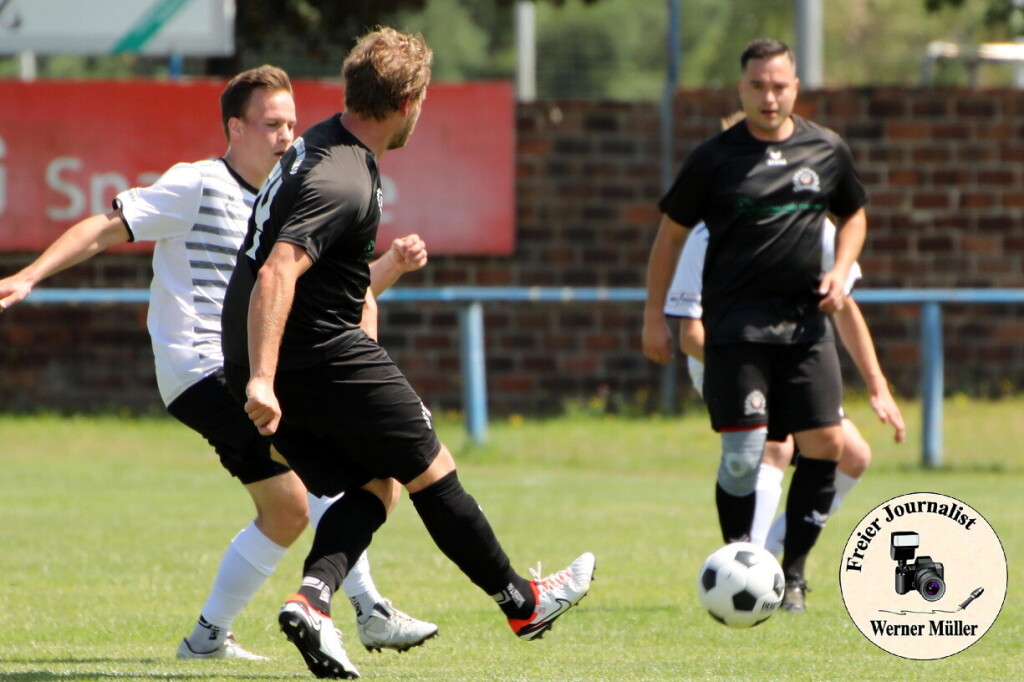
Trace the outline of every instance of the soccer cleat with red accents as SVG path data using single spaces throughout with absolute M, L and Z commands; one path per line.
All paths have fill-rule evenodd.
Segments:
M 348 658 L 342 645 L 340 633 L 334 626 L 331 618 L 312 607 L 306 598 L 300 594 L 294 594 L 283 606 L 279 613 L 279 623 L 282 631 L 290 642 L 294 644 L 304 659 L 310 671 L 318 678 L 343 679 L 354 679 L 360 676 L 358 671 Z
M 539 563 L 537 570 L 529 569 L 534 579 L 529 582 L 535 598 L 535 610 L 529 619 L 508 619 L 512 630 L 522 639 L 531 640 L 541 638 L 546 631 L 550 629 L 554 621 L 578 603 L 588 592 L 594 576 L 596 560 L 592 553 L 587 552 L 580 556 L 567 568 L 544 578 L 540 577 Z

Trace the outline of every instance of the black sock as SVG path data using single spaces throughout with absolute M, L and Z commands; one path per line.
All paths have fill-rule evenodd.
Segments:
M 736 496 L 726 492 L 720 484 L 716 484 L 716 503 L 723 540 L 727 543 L 742 541 L 749 541 L 751 528 L 755 512 L 756 492 L 745 496 Z
M 508 618 L 527 618 L 533 613 L 534 601 L 529 582 L 512 570 L 509 559 L 495 536 L 491 527 L 475 499 L 463 489 L 454 471 L 426 488 L 410 495 L 410 499 L 438 548 L 463 571 L 470 580 L 498 602 Z
M 835 481 L 836 461 L 809 458 L 805 455 L 798 460 L 790 485 L 786 508 L 786 530 L 782 567 L 787 580 L 802 580 L 807 555 L 816 542 L 827 519 L 835 493 Z
M 304 596 L 314 608 L 329 616 L 331 599 L 352 566 L 369 545 L 373 534 L 386 520 L 386 510 L 384 504 L 376 495 L 361 489 L 348 491 L 328 508 L 318 525 L 312 546 L 305 562 L 303 581 L 298 593 Z

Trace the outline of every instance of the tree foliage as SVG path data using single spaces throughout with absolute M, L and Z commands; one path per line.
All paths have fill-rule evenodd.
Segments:
M 338 78 L 341 63 L 357 36 L 379 23 L 424 33 L 435 52 L 434 76 L 439 82 L 515 78 L 514 0 L 237 0 L 236 54 L 229 59 L 186 59 L 185 75 L 228 75 L 264 63 L 276 63 L 297 78 Z M 666 3 L 662 0 L 536 0 L 538 97 L 548 98 L 656 99 L 661 95 L 666 69 Z M 934 39 L 969 44 L 1024 36 L 1024 0 L 847 0 L 825 3 L 825 86 L 918 83 L 927 46 Z M 727 1 L 723 0 L 681 0 L 680 87 L 732 86 L 738 74 L 738 56 L 748 40 L 769 35 L 794 45 L 794 0 Z M 39 59 L 41 77 L 167 77 L 167 59 L 130 56 L 108 57 L 53 56 Z M 952 64 L 943 66 L 934 83 L 966 83 L 963 65 Z M 1011 71 L 1005 65 L 989 65 L 985 84 L 1008 83 Z M 17 60 L 0 58 L 0 77 L 17 75 Z
M 1010 36 L 1018 37 L 1024 34 L 1024 0 L 988 0 L 984 14 L 984 21 L 987 26 L 1006 30 Z M 946 8 L 963 8 L 966 0 L 924 0 L 924 5 L 928 12 L 932 13 L 940 11 Z
M 284 65 L 299 64 L 307 74 L 320 76 L 337 75 L 341 61 L 355 38 L 369 26 L 381 23 L 381 19 L 403 8 L 422 10 L 427 0 L 305 0 L 237 0 L 235 30 L 236 54 L 230 58 L 210 60 L 208 70 L 211 75 L 230 76 L 242 69 L 266 62 Z
M 336 76 L 342 61 L 357 37 L 374 26 L 383 24 L 428 26 L 431 30 L 425 34 L 446 37 L 438 78 L 454 75 L 446 67 L 451 55 L 466 67 L 458 73 L 463 77 L 489 73 L 486 56 L 496 48 L 491 34 L 502 30 L 493 20 L 497 16 L 510 17 L 515 0 L 366 0 L 274 0 L 237 0 L 236 29 L 237 54 L 230 58 L 210 61 L 209 73 L 228 77 L 242 69 L 266 62 L 279 64 L 299 76 Z M 545 0 L 549 4 L 563 6 L 567 0 Z M 598 3 L 602 0 L 582 0 L 589 5 Z M 448 40 L 457 44 L 448 50 Z M 512 22 L 506 21 L 509 34 Z

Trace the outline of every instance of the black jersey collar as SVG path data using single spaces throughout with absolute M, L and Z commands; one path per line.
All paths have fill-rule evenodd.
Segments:
M 251 185 L 235 171 L 225 158 L 219 156 L 218 160 L 222 162 L 230 173 L 242 187 L 245 190 L 253 194 L 257 194 L 259 190 Z
M 376 159 L 376 154 L 347 128 L 343 123 L 342 114 L 338 112 L 335 116 L 333 120 L 336 125 L 342 132 L 343 138 L 347 138 L 344 142 L 352 141 L 350 142 L 364 149 L 372 158 Z

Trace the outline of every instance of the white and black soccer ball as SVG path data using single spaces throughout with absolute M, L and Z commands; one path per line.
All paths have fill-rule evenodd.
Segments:
M 761 624 L 776 611 L 783 598 L 785 583 L 782 569 L 773 555 L 761 546 L 745 542 L 727 544 L 709 556 L 701 567 L 698 577 L 698 592 L 700 601 L 714 619 L 728 626 L 736 628 L 748 628 Z

